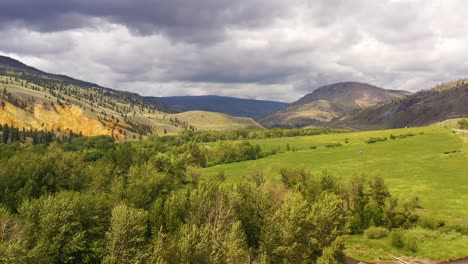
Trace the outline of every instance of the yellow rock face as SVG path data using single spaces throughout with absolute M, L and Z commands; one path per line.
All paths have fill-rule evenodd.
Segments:
M 45 105 L 41 103 L 32 105 L 27 108 L 32 111 L 27 111 L 19 108 L 7 102 L 4 102 L 6 107 L 0 108 L 0 123 L 12 125 L 19 128 L 46 130 L 50 131 L 52 130 L 56 131 L 59 129 L 65 132 L 70 130 L 76 133 L 82 132 L 81 133 L 86 136 L 107 135 L 111 135 L 112 133 L 111 129 L 105 126 L 98 120 L 87 117 L 81 108 L 72 105 L 56 106 Z

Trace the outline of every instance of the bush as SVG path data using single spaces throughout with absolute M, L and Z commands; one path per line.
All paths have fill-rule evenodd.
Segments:
M 466 119 L 460 119 L 462 120 L 458 121 L 458 125 L 460 129 L 468 129 L 468 120 Z
M 311 146 L 310 149 L 317 149 L 317 147 L 315 146 Z
M 403 232 L 400 230 L 396 230 L 392 232 L 391 241 L 391 245 L 394 247 L 399 248 L 403 248 L 405 245 L 404 241 Z
M 364 142 L 368 144 L 372 144 L 378 142 L 382 142 L 387 141 L 387 138 L 386 137 L 380 138 L 373 138 L 373 137 Z
M 444 221 L 439 219 L 437 219 L 430 217 L 427 217 L 420 219 L 419 224 L 422 227 L 427 229 L 434 230 L 444 227 L 446 225 Z
M 460 151 L 454 150 L 450 151 L 444 151 L 444 154 L 451 154 L 459 152 Z
M 390 139 L 394 140 L 397 139 L 401 139 L 403 138 L 415 136 L 415 134 L 410 132 L 411 133 L 401 134 L 396 136 L 392 134 L 390 135 Z M 419 134 L 424 134 L 424 132 L 423 132 Z
M 328 143 L 325 147 L 327 148 L 340 147 L 343 145 L 340 143 L 331 143 L 329 145 Z
M 380 239 L 388 236 L 389 230 L 383 227 L 369 227 L 365 232 L 366 237 L 369 239 Z
M 417 238 L 417 237 L 411 235 L 407 235 L 405 241 L 405 248 L 413 252 L 416 252 L 418 250 L 418 246 L 419 242 Z

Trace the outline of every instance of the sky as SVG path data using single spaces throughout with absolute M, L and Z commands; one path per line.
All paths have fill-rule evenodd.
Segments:
M 12 57 L 32 66 L 48 72 L 62 74 L 116 89 L 136 92 L 148 96 L 201 95 L 210 94 L 291 102 L 323 85 L 346 81 L 366 82 L 387 89 L 402 89 L 412 91 L 429 88 L 439 83 L 465 77 L 468 69 L 468 18 L 468 1 L 461 0 L 235 0 L 0 0 L 0 54 Z

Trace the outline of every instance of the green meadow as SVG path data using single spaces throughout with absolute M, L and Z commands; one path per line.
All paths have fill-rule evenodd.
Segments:
M 344 180 L 355 174 L 364 174 L 368 175 L 379 174 L 384 177 L 393 195 L 403 199 L 409 199 L 415 196 L 419 197 L 422 208 L 417 211 L 422 218 L 440 219 L 451 225 L 468 226 L 468 145 L 463 137 L 455 134 L 449 129 L 439 126 L 428 127 L 332 134 L 300 137 L 251 140 L 251 143 L 258 144 L 266 151 L 280 148 L 280 153 L 256 160 L 219 165 L 204 169 L 206 174 L 213 176 L 223 172 L 227 181 L 239 181 L 257 171 L 267 171 L 272 182 L 280 182 L 280 169 L 290 167 L 303 167 L 311 171 L 313 176 L 320 176 L 323 171 L 327 171 Z M 416 255 L 432 259 L 442 259 L 464 257 L 468 255 L 468 249 L 459 246 L 468 242 L 467 235 L 449 240 L 438 237 L 424 241 Z M 392 249 L 388 238 L 381 240 L 370 240 L 355 236 L 347 239 L 348 254 L 363 260 L 371 260 L 378 256 L 380 251 L 385 252 L 387 256 L 399 254 L 407 256 L 414 255 L 401 250 Z M 373 138 L 384 138 L 389 138 L 385 141 L 369 144 L 364 141 Z M 409 133 L 415 135 L 402 138 L 390 139 L 390 135 L 398 136 Z M 443 250 L 433 251 L 442 245 L 447 248 Z M 326 147 L 338 143 L 342 145 L 337 147 Z

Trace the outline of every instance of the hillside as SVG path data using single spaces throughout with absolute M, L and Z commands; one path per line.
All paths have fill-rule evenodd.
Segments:
M 364 129 L 381 128 L 396 128 L 410 126 L 423 126 L 439 122 L 444 120 L 466 116 L 468 116 L 468 81 L 464 80 L 460 80 L 440 85 L 428 90 L 424 90 L 407 97 L 361 111 L 344 118 L 335 123 L 339 125 L 346 125 L 351 127 Z
M 261 126 L 251 118 L 245 117 L 234 117 L 226 114 L 213 112 L 203 111 L 189 111 L 181 113 L 172 115 L 175 118 L 184 122 L 187 122 L 194 126 L 198 129 L 203 130 L 222 130 L 245 129 L 262 129 L 262 126 Z
M 185 96 L 163 97 L 146 97 L 150 101 L 155 100 L 164 103 L 170 107 L 170 109 L 176 112 L 183 112 L 187 111 L 198 110 L 214 112 L 218 112 L 234 116 L 250 117 L 255 119 L 263 117 L 281 109 L 287 105 L 287 103 L 259 100 L 247 99 L 219 96 L 208 95 L 206 96 Z
M 200 129 L 188 118 L 179 118 L 171 113 L 166 105 L 155 100 L 149 101 L 135 93 L 118 91 L 87 82 L 78 80 L 65 76 L 46 73 L 26 65 L 16 60 L 6 57 L 0 57 L 0 124 L 6 124 L 27 130 L 52 131 L 64 133 L 80 133 L 87 136 L 102 135 L 109 135 L 118 140 L 132 139 L 155 132 L 160 133 L 176 133 L 185 129 Z M 204 128 L 215 129 L 219 128 L 228 129 L 246 128 L 256 124 L 253 120 L 233 121 L 218 112 L 208 115 L 218 121 L 209 121 L 205 126 L 201 120 L 196 121 L 202 130 Z M 223 119 L 226 123 L 220 123 Z
M 330 122 L 334 118 L 340 117 L 354 111 L 379 104 L 379 103 L 403 97 L 411 93 L 405 91 L 387 90 L 363 83 L 351 82 L 344 82 L 321 87 L 288 106 L 273 114 L 265 117 L 260 120 L 261 124 L 268 127 L 279 126 L 299 127 L 310 125 L 316 125 Z

